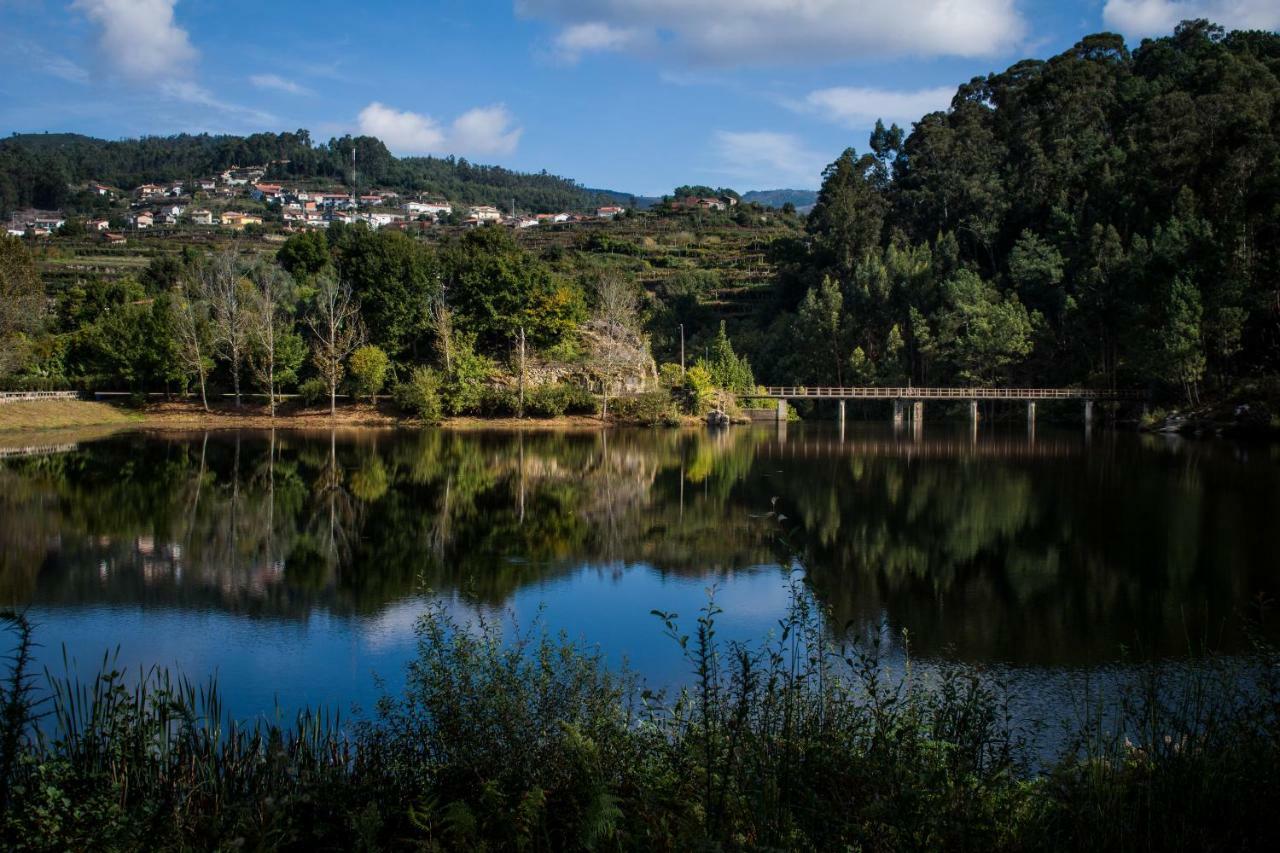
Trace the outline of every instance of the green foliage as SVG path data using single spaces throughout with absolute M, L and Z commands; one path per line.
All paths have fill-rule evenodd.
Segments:
M 343 230 L 335 247 L 337 259 L 336 266 L 340 279 L 350 285 L 360 301 L 362 315 L 373 342 L 397 360 L 416 354 L 424 355 L 430 351 L 431 323 L 430 308 L 439 293 L 440 273 L 436 257 L 424 245 L 397 231 L 373 231 L 360 224 Z
M 455 311 L 459 328 L 476 336 L 478 346 L 489 352 L 509 351 L 521 329 L 533 347 L 551 347 L 561 341 L 585 316 L 585 304 L 581 292 L 572 284 L 555 276 L 546 264 L 520 247 L 506 228 L 483 227 L 472 230 L 442 248 L 441 259 L 448 300 Z
M 540 418 L 561 416 L 567 414 L 596 414 L 598 409 L 594 396 L 582 386 L 567 383 L 537 385 L 526 392 L 525 403 L 526 414 Z
M 945 284 L 946 307 L 941 318 L 943 345 L 947 347 L 961 379 L 979 384 L 989 384 L 1008 380 L 1011 368 L 1032 351 L 1033 319 L 1014 296 L 1001 297 L 996 288 L 972 272 L 963 269 Z
M 444 409 L 441 392 L 443 381 L 438 371 L 428 367 L 419 366 L 412 369 L 407 379 L 397 384 L 393 392 L 394 400 L 399 408 L 414 415 L 426 424 L 438 423 L 443 417 Z
M 417 647 L 400 693 L 380 700 L 374 719 L 349 727 L 305 711 L 289 726 L 227 722 L 216 683 L 198 686 L 158 669 L 135 675 L 108 665 L 94 679 L 31 677 L 32 629 L 21 615 L 4 614 L 18 645 L 0 689 L 1 840 L 8 849 L 152 848 L 357 849 L 769 849 L 1126 850 L 1273 849 L 1280 839 L 1271 811 L 1280 729 L 1276 651 L 1262 643 L 1245 665 L 1218 657 L 1174 681 L 1152 670 L 1105 708 L 1091 706 L 1057 757 L 1036 764 L 1008 717 L 1008 699 L 1000 683 L 965 665 L 942 666 L 931 679 L 886 657 L 879 627 L 840 641 L 798 579 L 778 631 L 758 643 L 727 642 L 720 637 L 721 611 L 712 597 L 687 628 L 674 613 L 653 612 L 692 673 L 688 685 L 672 695 L 645 690 L 627 670 L 610 671 L 599 650 L 552 634 L 539 619 L 525 631 L 505 629 L 501 618 L 459 625 L 444 602 L 432 603 L 417 623 Z M 351 486 L 375 501 L 384 498 L 385 469 L 367 460 Z M 47 719 L 36 720 L 37 688 L 45 698 Z
M 384 386 L 390 365 L 390 361 L 386 353 L 375 345 L 366 345 L 355 350 L 348 359 L 348 372 L 356 395 L 366 395 L 373 398 Z
M 679 421 L 671 393 L 664 391 L 651 391 L 634 395 L 620 396 L 611 400 L 611 414 L 616 420 L 626 423 L 633 423 L 645 426 L 662 426 L 677 425 Z
M 331 263 L 330 246 L 327 234 L 319 230 L 307 230 L 290 237 L 279 249 L 276 260 L 283 268 L 300 281 L 315 275 Z
M 738 394 L 746 394 L 754 391 L 756 384 L 750 365 L 746 358 L 738 356 L 735 352 L 725 330 L 725 324 L 722 320 L 717 334 L 711 343 L 709 355 L 705 365 L 711 377 L 712 383 L 717 387 Z
M 685 375 L 681 383 L 678 396 L 680 407 L 686 414 L 701 416 L 711 408 L 714 398 L 715 386 L 709 370 L 700 362 L 685 370 Z
M 305 406 L 312 407 L 329 401 L 329 389 L 325 379 L 318 377 L 312 377 L 299 384 L 297 391 L 298 397 Z

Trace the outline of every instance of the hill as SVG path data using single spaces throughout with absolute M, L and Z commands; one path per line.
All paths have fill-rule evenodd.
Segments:
M 743 202 L 754 203 L 764 206 L 781 208 L 785 203 L 790 203 L 802 212 L 807 212 L 817 201 L 817 192 L 812 190 L 784 189 L 767 190 L 749 191 L 743 194 L 741 198 Z
M 267 178 L 281 180 L 308 180 L 360 189 L 378 187 L 402 192 L 438 195 L 463 204 L 515 205 L 536 212 L 589 209 L 604 203 L 630 203 L 631 195 L 587 189 L 570 179 L 543 172 L 525 173 L 451 157 L 395 157 L 380 140 L 368 136 L 334 138 L 323 144 L 314 143 L 306 129 L 289 133 L 262 133 L 246 136 L 191 134 L 110 141 L 77 134 L 16 134 L 0 141 L 0 216 L 15 208 L 32 207 L 56 210 L 71 198 L 74 185 L 97 181 L 127 189 L 146 183 L 209 177 L 233 166 L 270 165 Z

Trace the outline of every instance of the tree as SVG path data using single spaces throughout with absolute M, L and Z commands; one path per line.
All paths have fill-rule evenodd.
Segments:
M 800 339 L 795 342 L 796 350 L 805 355 L 801 370 L 805 381 L 817 381 L 823 384 L 843 385 L 844 349 L 842 337 L 843 297 L 837 283 L 829 277 L 824 277 L 821 284 L 810 289 L 802 301 L 798 311 L 795 332 Z
M 972 271 L 961 270 L 945 284 L 946 302 L 942 320 L 943 336 L 960 381 L 987 384 L 1008 379 L 1010 367 L 1024 359 L 1032 350 L 1033 319 L 1013 294 L 1002 298 L 996 288 Z
M 717 334 L 711 343 L 707 363 L 707 367 L 714 383 L 718 387 L 740 395 L 747 395 L 754 391 L 756 383 L 750 364 L 747 359 L 736 354 L 727 334 L 725 323 L 721 321 Z
M 529 343 L 538 348 L 556 344 L 575 328 L 586 312 L 581 293 L 569 282 L 555 276 L 547 265 L 521 248 L 505 228 L 483 227 L 472 230 L 443 248 L 441 254 L 443 276 L 448 302 L 455 312 L 454 319 L 459 327 L 476 335 L 479 346 L 487 352 L 509 351 L 523 327 Z
M 329 391 L 331 416 L 336 418 L 336 390 L 343 376 L 345 359 L 363 342 L 363 327 L 358 304 L 349 285 L 338 280 L 332 273 L 322 272 L 316 279 L 316 290 L 306 322 L 312 333 L 313 360 Z
M 196 275 L 197 288 L 201 298 L 209 306 L 210 326 L 214 348 L 227 360 L 233 384 L 235 406 L 241 407 L 241 377 L 243 365 L 248 349 L 252 315 L 251 309 L 252 291 L 242 276 L 241 264 L 235 250 L 224 250 L 213 255 L 197 268 Z
M 281 247 L 275 260 L 291 275 L 300 280 L 314 276 L 330 264 L 330 244 L 325 232 L 318 230 L 307 230 L 290 237 Z
M 370 339 L 392 357 L 398 359 L 414 358 L 429 351 L 433 320 L 431 310 L 439 295 L 442 280 L 435 256 L 426 246 L 403 233 L 395 231 L 372 231 L 364 227 L 348 228 L 337 246 L 337 274 L 358 296 Z
M 17 338 L 20 333 L 31 331 L 38 327 L 45 310 L 45 293 L 34 259 L 20 240 L 3 235 L 0 239 L 0 376 L 13 369 L 17 360 Z
M 854 149 L 849 148 L 823 171 L 823 182 L 807 228 L 814 238 L 816 262 L 843 283 L 851 278 L 856 263 L 869 251 L 880 247 L 888 203 L 881 187 L 873 180 L 878 161 L 870 154 L 859 157 Z
M 198 381 L 203 409 L 208 413 L 207 388 L 207 375 L 214 368 L 208 303 L 192 297 L 199 287 L 195 281 L 187 280 L 181 290 L 175 293 L 169 302 L 170 326 L 173 331 L 176 357 L 185 369 L 188 377 L 194 375 Z
M 601 418 L 606 419 L 610 399 L 627 379 L 652 375 L 655 371 L 647 339 L 642 332 L 639 314 L 639 295 L 633 282 L 614 272 L 607 272 L 598 276 L 594 283 L 595 312 L 582 329 L 590 356 L 590 369 L 600 382 L 602 394 Z
M 287 356 L 282 362 L 281 355 L 292 356 L 298 349 L 291 340 L 294 321 L 293 280 L 289 273 L 274 265 L 261 263 L 253 269 L 250 279 L 252 286 L 249 319 L 249 338 L 252 345 L 250 365 L 260 384 L 268 390 L 270 417 L 275 418 L 277 393 L 281 378 L 279 367 L 283 366 L 286 377 L 290 378 L 296 367 Z
M 348 365 L 356 394 L 364 394 L 370 397 L 371 402 L 376 402 L 376 395 L 384 386 L 390 363 L 388 356 L 383 350 L 374 345 L 366 345 L 358 348 L 351 354 Z
M 1204 374 L 1206 361 L 1201 336 L 1202 309 L 1199 291 L 1184 276 L 1175 276 L 1167 287 L 1164 299 L 1165 316 L 1159 335 L 1166 376 L 1181 386 L 1189 404 L 1196 405 L 1199 401 L 1199 383 Z

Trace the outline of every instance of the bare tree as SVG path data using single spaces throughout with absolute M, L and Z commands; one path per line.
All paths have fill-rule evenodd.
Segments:
M 326 273 L 318 277 L 312 308 L 307 317 L 307 323 L 313 334 L 313 361 L 328 385 L 331 407 L 331 417 L 336 418 L 336 389 L 343 376 L 345 359 L 363 342 L 364 334 L 358 304 L 348 283 L 339 281 L 332 274 Z
M 207 376 L 213 365 L 209 323 L 209 309 L 208 304 L 193 297 L 191 291 L 195 289 L 195 282 L 186 280 L 181 291 L 176 293 L 170 304 L 170 316 L 178 357 L 190 375 L 198 377 L 202 404 L 205 411 L 209 411 L 206 386 Z
M 241 406 L 241 374 L 249 342 L 250 318 L 250 292 L 241 275 L 241 264 L 234 248 L 215 254 L 199 267 L 196 274 L 201 297 L 209 306 L 213 343 L 216 350 L 228 360 L 231 370 L 236 407 Z
M 595 312 L 582 330 L 591 354 L 590 368 L 600 382 L 602 394 L 601 419 L 607 418 L 609 401 L 628 378 L 645 378 L 655 372 L 648 342 L 641 329 L 638 291 L 633 283 L 614 273 L 603 273 L 595 283 Z
M 287 334 L 293 320 L 292 279 L 287 272 L 273 264 L 263 263 L 254 269 L 251 276 L 252 290 L 252 310 L 249 315 L 249 336 L 254 348 L 249 361 L 256 378 L 268 390 L 270 417 L 275 418 L 277 389 L 276 382 L 277 355 L 280 339 Z
M 432 306 L 431 323 L 435 332 L 438 346 L 446 372 L 451 372 L 452 364 L 454 330 L 452 312 L 445 301 L 442 294 L 434 300 Z

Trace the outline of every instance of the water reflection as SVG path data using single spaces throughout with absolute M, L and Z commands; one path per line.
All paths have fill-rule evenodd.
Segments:
M 765 513 L 775 505 L 796 528 L 790 540 L 813 588 L 841 623 L 909 628 L 919 653 L 1022 664 L 1084 664 L 1113 659 L 1122 645 L 1174 656 L 1205 634 L 1228 645 L 1239 614 L 1257 594 L 1279 592 L 1270 528 L 1280 514 L 1280 463 L 1274 448 L 1170 441 L 1109 434 L 1039 433 L 931 429 L 924 434 L 851 424 L 840 430 L 797 425 L 713 432 L 623 431 L 590 433 L 298 432 L 130 433 L 0 463 L 0 594 L 6 602 L 56 609 L 116 605 L 304 620 L 317 614 L 386 620 L 423 586 L 486 607 L 509 604 L 521 590 L 545 591 L 549 607 L 570 600 L 575 613 L 624 624 L 616 609 L 630 605 L 641 615 L 665 603 L 630 596 L 593 603 L 576 580 L 585 568 L 620 579 L 637 570 L 693 582 L 767 572 L 782 575 L 777 526 Z

